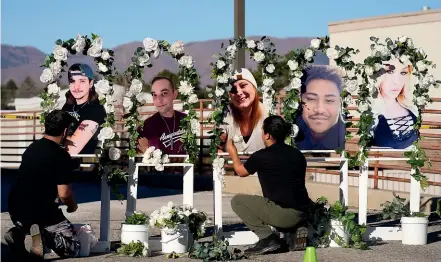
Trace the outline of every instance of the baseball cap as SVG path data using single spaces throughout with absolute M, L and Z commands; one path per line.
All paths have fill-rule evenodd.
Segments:
M 230 84 L 235 84 L 233 83 L 239 80 L 246 80 L 252 84 L 253 84 L 256 89 L 257 87 L 257 83 L 254 77 L 251 72 L 247 69 L 245 68 L 241 68 L 241 72 L 238 72 L 236 71 L 232 78 L 234 79 L 232 83 Z
M 71 66 L 68 71 L 68 77 L 70 80 L 72 76 L 81 75 L 81 76 L 85 76 L 92 80 L 94 80 L 95 79 L 94 74 L 92 69 L 89 65 L 85 64 L 76 63 Z M 80 71 L 79 73 L 75 71 Z

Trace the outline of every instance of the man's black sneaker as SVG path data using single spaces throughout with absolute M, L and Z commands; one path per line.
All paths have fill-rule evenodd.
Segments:
M 29 252 L 34 258 L 38 258 L 43 259 L 44 257 L 44 252 L 42 238 L 39 227 L 37 224 L 33 224 L 30 229 L 30 233 L 32 240 L 32 245 Z
M 245 250 L 244 253 L 246 255 L 260 255 L 274 251 L 275 251 L 281 248 L 281 245 L 280 236 L 279 236 L 275 234 L 271 234 L 269 237 L 262 239 L 257 242 L 255 246 Z

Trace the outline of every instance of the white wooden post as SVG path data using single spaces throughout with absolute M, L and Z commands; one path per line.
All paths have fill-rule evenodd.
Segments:
M 421 198 L 420 182 L 416 180 L 414 179 L 416 178 L 411 177 L 410 190 L 410 211 L 413 212 L 420 212 L 420 196 Z
M 365 161 L 362 166 L 360 166 L 359 188 L 359 214 L 358 221 L 360 225 L 368 223 L 367 222 L 367 215 L 368 193 L 368 175 L 369 169 L 368 160 L 365 160 Z
M 127 191 L 126 216 L 127 217 L 133 214 L 133 213 L 136 209 L 137 194 L 138 180 L 138 169 L 139 169 L 135 162 L 135 158 L 130 156 L 129 161 L 128 176 Z
M 213 201 L 214 205 L 214 228 L 215 232 L 219 237 L 222 233 L 222 185 L 222 181 L 220 181 L 217 172 L 215 168 L 213 168 L 213 179 L 214 189 L 213 193 L 214 197 Z
M 193 206 L 194 204 L 193 200 L 194 186 L 194 165 L 192 164 L 190 165 L 184 166 L 183 188 L 183 204 Z
M 349 198 L 348 185 L 349 187 L 348 180 L 348 159 L 346 159 L 343 153 L 342 153 L 340 165 L 340 195 L 339 199 L 341 203 L 345 206 L 349 206 Z

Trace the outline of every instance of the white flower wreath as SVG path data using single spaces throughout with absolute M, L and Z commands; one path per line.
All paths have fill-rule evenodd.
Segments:
M 421 48 L 415 48 L 411 39 L 403 35 L 396 40 L 386 38 L 384 43 L 380 43 L 378 38 L 371 36 L 371 55 L 364 60 L 364 64 L 360 68 L 359 73 L 363 79 L 359 82 L 358 101 L 358 111 L 360 114 L 359 130 L 357 134 L 360 136 L 358 144 L 359 150 L 354 159 L 359 162 L 364 162 L 368 156 L 367 148 L 372 138 L 371 128 L 374 121 L 371 105 L 372 99 L 377 96 L 376 80 L 382 67 L 381 64 L 392 59 L 398 59 L 403 63 L 411 63 L 416 70 L 413 74 L 417 77 L 418 82 L 415 86 L 413 93 L 413 101 L 418 110 L 418 114 L 417 119 L 414 124 L 414 129 L 419 130 L 422 123 L 422 113 L 426 103 L 431 102 L 428 91 L 432 88 L 438 88 L 441 82 L 428 73 L 428 67 L 435 67 L 432 61 L 427 60 L 427 56 Z M 418 139 L 414 142 L 411 151 L 405 152 L 405 156 L 411 159 L 407 162 L 411 167 L 411 174 L 416 180 L 421 182 L 421 187 L 424 188 L 428 187 L 427 178 L 421 173 L 421 169 L 427 159 L 424 150 L 421 149 L 418 142 L 422 139 L 418 132 Z
M 57 79 L 61 78 L 61 73 L 67 65 L 67 61 L 69 54 L 73 55 L 80 53 L 93 57 L 103 78 L 95 83 L 95 87 L 100 99 L 100 103 L 104 105 L 107 114 L 106 121 L 102 126 L 98 139 L 105 144 L 105 141 L 115 139 L 115 135 L 113 128 L 115 122 L 114 117 L 114 105 L 115 101 L 112 99 L 113 91 L 113 71 L 115 70 L 113 66 L 113 50 L 103 49 L 103 40 L 97 34 L 92 34 L 92 40 L 86 36 L 82 36 L 78 34 L 75 39 L 70 39 L 66 41 L 58 40 L 52 54 L 46 56 L 45 61 L 42 67 L 45 67 L 40 77 L 41 82 L 48 84 L 46 89 L 38 96 L 43 99 L 41 105 L 43 112 L 40 122 L 44 124 L 44 119 L 47 114 L 58 107 L 58 100 L 60 96 L 60 88 L 57 83 Z
M 286 96 L 284 100 L 283 114 L 287 122 L 292 123 L 292 132 L 291 136 L 287 142 L 293 146 L 295 146 L 294 138 L 296 137 L 299 131 L 299 127 L 295 123 L 297 114 L 300 104 L 300 98 L 301 78 L 303 74 L 303 71 L 309 63 L 313 63 L 313 58 L 318 50 L 326 54 L 328 58 L 334 60 L 337 66 L 342 67 L 342 77 L 344 89 L 341 94 L 343 103 L 342 108 L 345 115 L 349 114 L 347 106 L 353 102 L 352 95 L 355 95 L 358 89 L 358 85 L 356 71 L 357 65 L 351 60 L 351 56 L 356 55 L 359 51 L 348 47 L 344 48 L 339 46 L 331 47 L 329 43 L 329 37 L 324 37 L 311 40 L 311 44 L 309 48 L 303 49 L 298 49 L 292 52 L 292 57 L 288 60 L 287 65 L 290 69 L 290 76 L 291 74 L 290 84 L 285 88 L 286 92 Z M 350 132 L 346 132 L 346 138 L 350 138 Z M 345 122 L 346 127 L 350 127 L 350 122 Z
M 213 75 L 212 76 L 216 83 L 214 90 L 208 89 L 209 93 L 209 97 L 213 98 L 215 111 L 212 113 L 211 118 L 214 121 L 215 125 L 212 135 L 214 138 L 214 143 L 211 144 L 211 155 L 213 159 L 213 167 L 217 172 L 219 179 L 223 180 L 223 176 L 226 172 L 223 168 L 225 160 L 217 156 L 217 146 L 220 142 L 220 133 L 219 126 L 222 124 L 227 112 L 229 101 L 228 93 L 231 89 L 230 80 L 234 73 L 233 63 L 238 49 L 243 48 L 250 52 L 250 58 L 257 62 L 262 69 L 263 82 L 261 87 L 256 87 L 263 93 L 263 102 L 269 110 L 270 115 L 274 113 L 276 100 L 275 99 L 275 91 L 272 87 L 274 83 L 275 68 L 274 63 L 276 59 L 276 55 L 273 42 L 264 36 L 260 41 L 251 40 L 241 37 L 229 41 L 225 54 L 218 54 L 216 63 L 211 63 Z M 240 137 L 235 137 L 236 140 L 241 139 Z M 221 48 L 223 48 L 223 43 Z
M 199 150 L 195 131 L 199 129 L 199 121 L 193 105 L 199 101 L 197 96 L 194 92 L 194 87 L 199 77 L 194 66 L 193 58 L 184 53 L 184 42 L 178 41 L 170 45 L 167 41 L 145 38 L 143 42 L 143 47 L 138 47 L 132 58 L 132 63 L 125 73 L 130 76 L 130 86 L 124 98 L 123 105 L 128 112 L 124 117 L 130 136 L 130 145 L 129 156 L 136 156 L 136 145 L 139 135 L 137 129 L 141 123 L 139 119 L 138 107 L 146 103 L 146 98 L 141 94 L 143 85 L 142 78 L 144 67 L 152 67 L 151 58 L 158 58 L 162 52 L 167 52 L 178 62 L 180 70 L 179 75 L 180 86 L 178 88 L 179 98 L 183 103 L 183 108 L 188 115 L 181 121 L 181 125 L 186 131 L 182 138 L 184 147 L 189 155 L 189 162 L 195 163 L 198 157 Z

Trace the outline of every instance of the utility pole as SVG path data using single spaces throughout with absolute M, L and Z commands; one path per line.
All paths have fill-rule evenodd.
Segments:
M 240 36 L 245 38 L 245 0 L 234 0 L 234 37 L 237 38 Z M 240 69 L 245 67 L 245 50 L 243 49 L 239 49 L 236 54 L 236 57 L 234 66 L 236 70 Z

